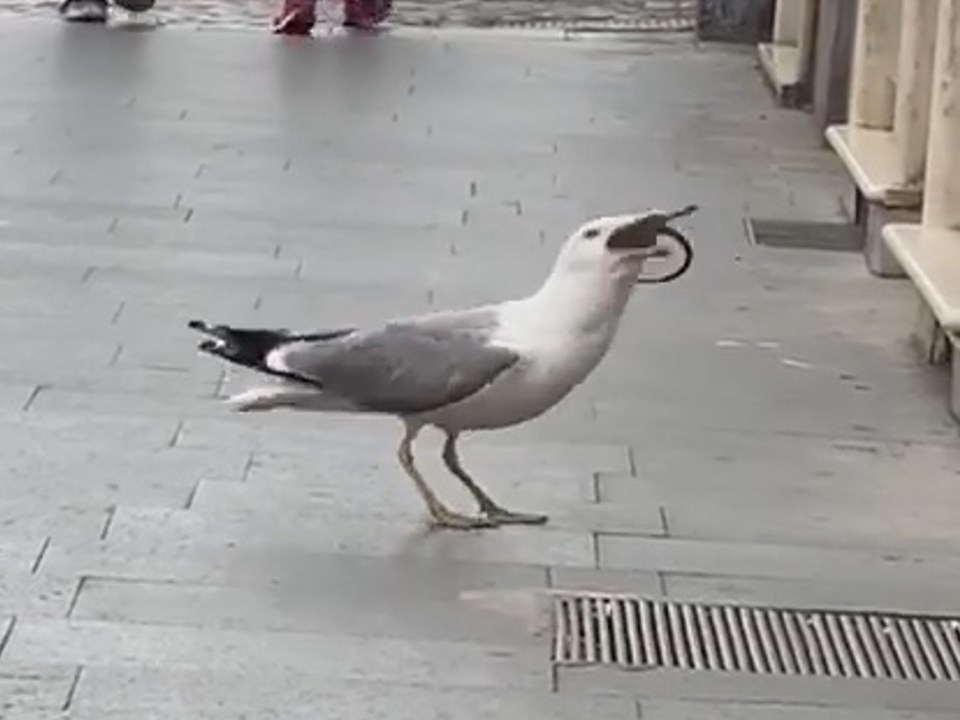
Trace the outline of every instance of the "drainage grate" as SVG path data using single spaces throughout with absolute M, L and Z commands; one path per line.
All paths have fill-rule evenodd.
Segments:
M 554 598 L 555 631 L 554 662 L 563 665 L 605 664 L 633 668 L 664 668 L 761 674 L 888 679 L 921 681 L 960 680 L 960 618 L 897 614 L 821 611 L 663 601 L 633 596 L 590 593 L 558 594 Z
M 793 221 L 772 219 L 746 218 L 748 238 L 752 244 L 776 248 L 845 251 L 850 252 L 859 251 L 863 244 L 861 237 L 854 225 L 844 223 Z

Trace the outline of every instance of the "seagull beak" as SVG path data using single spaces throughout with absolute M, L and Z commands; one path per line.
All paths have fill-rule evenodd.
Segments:
M 612 232 L 607 241 L 607 248 L 618 250 L 645 251 L 641 253 L 646 257 L 664 257 L 670 255 L 671 251 L 665 247 L 658 246 L 658 233 L 673 220 L 696 212 L 697 206 L 692 205 L 673 213 L 665 213 L 658 211 L 650 212 L 632 219 Z
M 657 233 L 666 223 L 665 215 L 657 213 L 639 217 L 624 224 L 614 230 L 607 239 L 607 247 L 616 250 L 655 250 L 657 242 Z

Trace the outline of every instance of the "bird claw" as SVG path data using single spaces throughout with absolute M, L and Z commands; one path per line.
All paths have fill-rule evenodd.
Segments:
M 548 515 L 514 512 L 497 507 L 498 508 L 484 509 L 484 515 L 498 526 L 503 525 L 544 525 L 548 520 Z
M 470 516 L 450 511 L 432 511 L 430 521 L 432 526 L 438 528 L 462 530 L 487 529 L 497 527 L 499 523 L 489 516 Z

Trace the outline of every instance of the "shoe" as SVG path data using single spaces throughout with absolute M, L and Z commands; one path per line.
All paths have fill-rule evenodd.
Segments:
M 71 22 L 94 23 L 106 23 L 108 15 L 108 6 L 106 0 L 63 0 L 59 7 L 59 11 L 66 21 Z
M 285 0 L 280 13 L 272 21 L 272 29 L 274 33 L 279 34 L 303 36 L 309 35 L 316 21 L 314 6 L 313 0 Z
M 344 18 L 343 23 L 344 27 L 370 30 L 388 16 L 392 7 L 392 0 L 344 0 Z

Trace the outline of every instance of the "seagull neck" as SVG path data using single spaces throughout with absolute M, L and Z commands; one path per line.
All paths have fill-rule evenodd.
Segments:
M 538 309 L 550 323 L 587 331 L 618 321 L 625 308 L 630 296 L 632 283 L 614 281 L 608 276 L 554 271 L 545 281 L 539 290 L 529 298 L 530 304 Z

